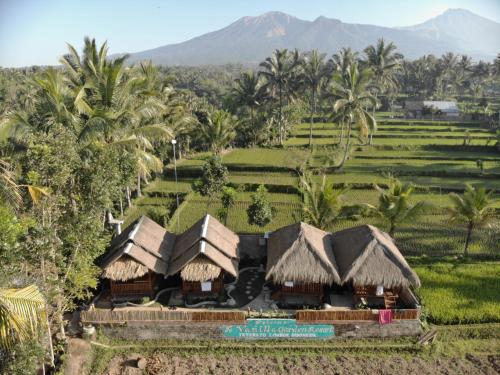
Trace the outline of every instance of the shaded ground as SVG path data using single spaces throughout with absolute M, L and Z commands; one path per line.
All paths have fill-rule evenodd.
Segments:
M 83 374 L 87 359 L 90 348 L 90 344 L 86 341 L 78 338 L 71 338 L 68 342 L 68 356 L 65 362 L 65 375 L 78 375 Z
M 398 356 L 385 356 L 381 358 L 372 357 L 340 356 L 336 357 L 322 356 L 240 356 L 228 355 L 222 356 L 204 355 L 180 356 L 163 353 L 157 353 L 148 357 L 145 373 L 150 374 L 253 374 L 374 374 L 417 374 L 421 375 L 448 374 L 498 374 L 500 370 L 500 356 L 485 356 L 481 357 L 469 355 L 465 358 L 451 358 L 427 360 L 419 358 L 406 358 Z M 127 375 L 142 374 L 142 370 L 130 366 L 131 362 L 130 356 L 119 355 L 113 358 L 110 362 L 105 374 L 114 375 L 129 374 Z
M 233 298 L 236 302 L 238 307 L 245 306 L 259 295 L 265 282 L 265 274 L 262 270 L 256 269 L 248 269 L 241 273 L 240 274 L 234 289 L 230 293 Z

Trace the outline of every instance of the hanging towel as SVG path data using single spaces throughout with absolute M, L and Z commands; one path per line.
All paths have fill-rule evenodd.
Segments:
M 379 324 L 383 325 L 392 323 L 392 321 L 393 313 L 391 309 L 383 309 L 379 310 Z

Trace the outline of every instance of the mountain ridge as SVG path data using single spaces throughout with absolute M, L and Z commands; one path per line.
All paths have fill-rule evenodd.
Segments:
M 319 16 L 313 21 L 303 20 L 297 17 L 278 11 L 267 12 L 259 16 L 244 16 L 221 29 L 206 33 L 183 42 L 161 46 L 156 48 L 129 54 L 129 64 L 145 60 L 151 60 L 158 65 L 217 65 L 231 63 L 239 63 L 247 65 L 256 65 L 277 48 L 299 49 L 303 51 L 317 49 L 330 55 L 345 46 L 360 51 L 380 38 L 394 42 L 400 52 L 410 59 L 417 58 L 425 54 L 433 54 L 438 56 L 448 51 L 470 55 L 476 59 L 492 59 L 499 52 L 500 40 L 500 24 L 463 9 L 451 9 L 422 23 L 404 27 L 387 27 L 367 24 L 345 23 L 338 19 Z

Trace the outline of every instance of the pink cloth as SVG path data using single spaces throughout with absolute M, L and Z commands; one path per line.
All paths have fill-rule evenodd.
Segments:
M 383 309 L 379 310 L 379 324 L 383 325 L 392 323 L 392 321 L 393 313 L 391 309 Z

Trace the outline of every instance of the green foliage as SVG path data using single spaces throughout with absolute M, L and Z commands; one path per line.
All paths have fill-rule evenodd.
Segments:
M 219 219 L 223 221 L 226 226 L 227 224 L 227 219 L 229 212 L 230 208 L 234 206 L 236 197 L 237 194 L 235 189 L 231 187 L 227 186 L 222 189 L 221 200 L 221 204 L 222 206 L 220 210 L 219 208 L 218 215 Z
M 389 223 L 389 234 L 393 237 L 396 228 L 400 223 L 414 219 L 419 215 L 423 213 L 430 208 L 430 204 L 425 201 L 421 201 L 414 204 L 410 204 L 410 198 L 414 190 L 413 184 L 403 183 L 393 177 L 390 177 L 388 189 L 383 189 L 378 186 L 375 187 L 380 192 L 378 206 L 376 207 L 366 203 L 366 207 L 381 217 Z
M 257 189 L 256 193 L 252 195 L 252 202 L 247 210 L 248 220 L 249 224 L 256 225 L 262 227 L 270 223 L 273 218 L 275 214 L 266 196 L 267 190 L 262 184 Z
M 220 156 L 214 155 L 209 157 L 205 163 L 202 168 L 202 174 L 201 179 L 197 181 L 196 185 L 196 190 L 203 196 L 207 196 L 212 199 L 222 191 L 223 187 L 227 184 L 228 180 L 228 173 L 227 168 L 223 165 Z
M 465 221 L 467 224 L 467 236 L 464 248 L 464 255 L 468 256 L 468 248 L 472 234 L 473 229 L 476 227 L 488 225 L 496 218 L 499 218 L 492 206 L 492 192 L 486 192 L 485 187 L 480 187 L 476 188 L 467 183 L 463 197 L 455 193 L 450 193 L 450 198 L 453 202 L 453 206 L 450 211 L 451 220 L 455 222 Z
M 332 228 L 334 224 L 337 220 L 342 210 L 342 200 L 348 188 L 334 189 L 332 184 L 327 184 L 325 175 L 321 178 L 321 183 L 318 183 L 311 178 L 310 174 L 305 173 L 301 178 L 301 188 L 304 200 L 302 214 L 304 220 L 308 223 L 318 228 L 325 230 Z
M 20 241 L 27 231 L 28 227 L 28 223 L 20 221 L 14 214 L 11 209 L 0 202 L 0 264 L 2 265 L 0 277 L 0 285 L 7 285 L 7 280 L 14 275 L 20 270 L 21 264 L 23 257 Z

